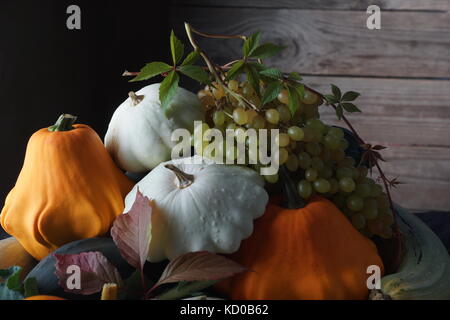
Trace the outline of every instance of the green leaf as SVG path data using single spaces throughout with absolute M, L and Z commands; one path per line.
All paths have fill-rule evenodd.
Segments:
M 18 266 L 14 266 L 7 269 L 0 270 L 0 300 L 22 300 L 24 297 L 22 293 L 23 289 L 22 290 L 22 285 L 20 281 L 20 275 L 22 271 L 22 268 Z
M 276 45 L 272 43 L 266 43 L 260 46 L 259 46 L 252 51 L 249 55 L 249 57 L 261 59 L 265 58 L 270 57 L 278 53 L 282 50 L 284 49 L 284 47 Z
M 20 278 L 22 272 L 22 268 L 17 266 L 12 268 L 15 268 L 12 270 L 13 272 L 8 278 L 6 281 L 7 287 L 12 290 L 19 291 L 22 289 L 22 282 Z
M 360 96 L 360 93 L 353 91 L 349 91 L 345 93 L 344 94 L 341 100 L 346 102 L 351 101 L 353 101 Z
M 201 83 L 208 83 L 209 81 L 209 76 L 207 72 L 201 67 L 200 66 L 186 65 L 188 66 L 183 66 L 179 67 L 180 72 L 181 72 L 185 75 Z
M 219 281 L 215 280 L 205 280 L 203 281 L 195 281 L 191 282 L 185 281 L 181 281 L 179 284 L 165 292 L 157 296 L 155 299 L 160 300 L 175 300 L 183 298 L 188 296 L 192 293 L 200 291 L 204 289 L 213 285 Z
M 260 95 L 260 76 L 258 71 L 254 63 L 247 63 L 245 66 L 247 78 L 247 80 L 252 86 L 259 97 Z
M 292 115 L 294 115 L 298 109 L 299 107 L 299 102 L 300 98 L 298 93 L 295 87 L 289 86 L 287 88 L 288 92 L 289 102 L 288 101 L 288 106 L 290 110 Z
M 191 51 L 186 57 L 182 63 L 181 66 L 191 65 L 195 63 L 199 58 L 200 56 L 198 52 L 196 51 Z
M 242 60 L 240 60 L 235 63 L 232 66 L 228 71 L 226 77 L 225 81 L 231 80 L 235 78 L 244 71 L 244 66 L 245 62 Z
M 276 99 L 282 88 L 282 84 L 278 81 L 276 81 L 269 83 L 269 84 L 264 92 L 261 104 L 264 105 Z
M 331 84 L 332 92 L 336 99 L 339 101 L 341 100 L 341 91 L 336 85 L 332 84 Z
M 290 72 L 292 73 L 289 73 L 288 77 L 290 80 L 294 80 L 298 81 L 302 80 L 301 75 L 300 77 L 299 73 L 295 72 Z
M 259 72 L 261 75 L 274 79 L 283 80 L 283 76 L 282 72 L 277 69 L 273 68 L 268 68 L 270 69 L 265 69 Z
M 344 109 L 345 111 L 353 113 L 354 112 L 360 112 L 362 111 L 358 108 L 352 103 L 342 103 L 340 104 Z
M 339 102 L 334 95 L 331 95 L 328 94 L 324 95 L 324 96 L 328 103 L 333 104 L 337 103 Z
M 169 65 L 165 63 L 161 62 L 153 62 L 147 64 L 142 68 L 137 76 L 131 80 L 129 81 L 132 82 L 141 81 L 149 79 L 162 73 L 167 72 L 173 68 Z
M 337 104 L 336 110 L 336 114 L 339 120 L 341 120 L 343 115 L 343 109 L 340 103 L 338 106 Z
M 27 297 L 34 296 L 39 294 L 37 281 L 36 278 L 32 277 L 34 278 L 28 278 L 24 281 L 23 285 L 24 291 L 24 296 Z
M 184 46 L 182 42 L 177 38 L 172 29 L 170 37 L 170 44 L 173 62 L 174 66 L 175 65 L 180 61 L 183 56 L 184 52 Z
M 304 98 L 305 92 L 305 88 L 303 84 L 299 83 L 300 84 L 295 84 L 294 87 L 296 90 L 298 94 L 298 95 L 302 101 Z
M 178 87 L 179 79 L 177 72 L 173 70 L 168 75 L 163 81 L 160 86 L 159 92 L 159 96 L 161 104 L 161 107 L 166 111 L 172 99 L 175 94 Z
M 252 34 L 248 39 L 244 41 L 243 49 L 243 53 L 245 57 L 249 57 L 258 46 L 260 41 L 260 32 L 255 32 L 257 33 Z

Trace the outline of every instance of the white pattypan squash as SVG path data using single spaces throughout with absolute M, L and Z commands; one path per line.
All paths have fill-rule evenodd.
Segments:
M 166 259 L 173 259 L 185 253 L 204 250 L 217 253 L 232 253 L 238 250 L 242 240 L 250 236 L 253 231 L 253 220 L 263 215 L 269 196 L 263 187 L 264 183 L 260 175 L 254 171 L 244 167 L 216 164 L 199 156 L 194 157 L 165 162 L 160 164 L 138 183 L 127 196 L 125 200 L 125 212 L 129 211 L 135 199 L 137 189 L 149 198 L 154 200 L 155 208 L 152 215 L 152 236 L 148 260 L 152 262 L 156 262 Z M 197 161 L 198 164 L 192 164 L 191 161 Z
M 170 159 L 171 150 L 178 143 L 171 140 L 172 131 L 179 128 L 185 128 L 192 132 L 195 120 L 204 120 L 204 112 L 201 103 L 195 94 L 182 88 L 178 87 L 175 95 L 166 111 L 162 110 L 159 98 L 159 82 L 145 87 L 135 93 L 130 92 L 130 97 L 123 102 L 114 112 L 105 137 L 105 145 L 120 168 L 132 172 L 142 172 L 149 171 L 160 163 Z

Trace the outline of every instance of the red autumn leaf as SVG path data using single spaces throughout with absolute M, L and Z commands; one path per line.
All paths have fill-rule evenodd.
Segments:
M 115 221 L 111 230 L 111 235 L 123 258 L 132 266 L 142 271 L 148 255 L 151 236 L 151 224 L 152 206 L 150 200 L 141 193 L 138 188 L 136 195 L 136 199 L 128 213 L 120 215 Z
M 192 252 L 180 256 L 169 263 L 154 288 L 162 284 L 184 281 L 218 280 L 229 277 L 246 270 L 246 268 L 231 260 L 222 256 L 205 251 L 201 251 L 199 252 Z
M 56 274 L 59 280 L 59 285 L 67 292 L 84 295 L 89 295 L 100 291 L 105 283 L 116 283 L 120 288 L 123 284 L 123 283 L 119 273 L 115 266 L 111 264 L 101 252 L 84 252 L 77 254 L 54 254 L 56 261 Z M 77 275 L 78 269 L 80 278 L 76 279 Z M 74 268 L 75 266 L 79 268 Z

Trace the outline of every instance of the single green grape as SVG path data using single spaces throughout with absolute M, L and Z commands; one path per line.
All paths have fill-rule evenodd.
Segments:
M 288 91 L 286 89 L 282 89 L 278 95 L 277 98 L 280 102 L 286 105 L 289 103 L 289 98 Z
M 368 198 L 364 199 L 364 206 L 370 208 L 378 208 L 378 204 L 376 199 L 372 198 Z
M 333 159 L 331 157 L 332 153 L 331 150 L 325 147 L 326 148 L 322 148 L 322 151 L 321 156 L 324 162 L 328 162 Z
M 238 91 L 239 87 L 239 85 L 238 81 L 234 80 L 230 80 L 228 83 L 228 88 L 233 91 L 235 92 Z
M 252 124 L 253 120 L 258 114 L 255 110 L 251 109 L 247 109 L 249 110 L 246 110 L 247 116 L 247 124 Z
M 221 126 L 225 123 L 225 114 L 222 110 L 218 110 L 213 113 L 213 121 L 215 125 L 220 127 Z
M 344 138 L 344 133 L 342 129 L 334 127 L 330 127 L 328 133 L 328 135 L 331 135 L 336 137 L 340 139 Z
M 321 154 L 322 150 L 321 146 L 316 142 L 308 142 L 305 147 L 306 151 L 311 155 L 313 156 L 317 156 Z
M 302 141 L 304 137 L 304 132 L 300 127 L 296 126 L 293 126 L 289 127 L 287 132 L 290 138 L 295 141 Z
M 315 180 L 313 184 L 315 191 L 319 192 L 320 193 L 325 193 L 329 192 L 331 187 L 330 183 L 326 179 L 320 178 L 316 180 Z
M 278 111 L 277 110 L 272 108 L 273 109 L 268 109 L 265 113 L 265 117 L 267 121 L 268 122 L 272 124 L 278 124 L 279 120 L 280 120 L 280 116 Z
M 310 197 L 312 193 L 312 186 L 310 182 L 306 180 L 301 180 L 298 184 L 298 190 L 299 194 L 302 198 L 306 199 Z
M 333 135 L 327 134 L 323 139 L 323 141 L 326 147 L 332 150 L 337 150 L 340 146 L 340 139 Z
M 311 128 L 319 130 L 323 134 L 326 128 L 326 125 L 319 119 L 310 119 L 306 121 L 306 126 Z
M 305 90 L 303 97 L 301 100 L 303 103 L 308 104 L 313 104 L 317 103 L 319 99 L 317 95 L 309 90 Z
M 364 206 L 364 202 L 363 198 L 360 197 L 352 194 L 353 195 L 348 196 L 346 200 L 346 204 L 349 209 L 356 212 L 362 210 Z
M 378 214 L 378 209 L 373 207 L 364 207 L 361 212 L 367 220 L 372 220 L 377 218 Z
M 344 158 L 337 162 L 340 167 L 354 167 L 355 165 L 355 160 L 351 157 L 344 157 Z
M 371 193 L 371 186 L 365 183 L 358 183 L 355 188 L 355 194 L 363 198 L 369 197 Z
M 308 142 L 309 142 L 313 141 L 314 137 L 314 131 L 310 128 L 305 127 L 304 129 L 303 127 L 304 138 L 303 136 L 303 141 Z
M 354 180 L 348 177 L 344 177 L 340 179 L 339 180 L 339 187 L 341 191 L 348 193 L 352 192 L 355 188 L 356 186 Z
M 290 154 L 286 162 L 286 166 L 288 170 L 292 172 L 296 172 L 298 170 L 299 164 L 298 158 L 295 155 L 291 154 Z
M 279 113 L 280 120 L 283 122 L 288 122 L 291 118 L 291 112 L 287 106 L 286 105 L 282 105 L 276 108 Z
M 298 162 L 300 167 L 305 170 L 309 168 L 311 166 L 312 160 L 311 156 L 308 153 L 304 152 L 300 152 L 298 156 Z
M 256 130 L 263 129 L 266 127 L 266 121 L 262 116 L 258 115 L 256 115 L 253 119 L 251 123 L 251 127 Z
M 305 172 L 305 177 L 308 181 L 312 182 L 316 180 L 318 176 L 318 173 L 316 169 L 312 168 L 308 168 Z
M 212 87 L 212 93 L 215 98 L 219 100 L 220 99 L 225 96 L 225 92 L 223 87 L 219 84 L 215 84 L 216 86 L 217 87 Z
M 285 147 L 289 145 L 290 141 L 289 135 L 285 133 L 279 133 L 275 138 L 275 142 L 278 146 L 283 147 Z
M 280 148 L 278 149 L 279 159 L 278 164 L 281 165 L 283 165 L 287 160 L 289 156 L 288 150 L 284 148 Z
M 315 157 L 312 157 L 312 165 L 311 163 L 312 168 L 313 168 L 319 171 L 323 169 L 325 165 L 324 164 L 323 160 L 317 156 L 313 156 Z
M 241 125 L 243 125 L 247 123 L 247 115 L 246 111 L 242 108 L 238 107 L 233 112 L 233 118 L 236 124 Z

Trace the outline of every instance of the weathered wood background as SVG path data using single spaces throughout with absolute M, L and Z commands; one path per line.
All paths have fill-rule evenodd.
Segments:
M 211 33 L 234 34 L 248 34 L 260 30 L 264 40 L 288 46 L 281 55 L 268 62 L 285 71 L 296 71 L 303 75 L 306 83 L 323 92 L 328 93 L 330 83 L 336 84 L 344 90 L 355 90 L 363 94 L 357 101 L 363 113 L 349 116 L 356 128 L 368 142 L 383 144 L 389 148 L 381 152 L 387 161 L 383 166 L 388 176 L 397 177 L 403 182 L 394 192 L 394 200 L 410 209 L 450 211 L 450 0 L 394 0 L 374 1 L 356 0 L 352 1 L 336 0 L 225 0 L 175 0 L 171 8 L 171 23 L 179 35 L 184 34 L 182 22 L 187 21 L 200 30 Z M 216 62 L 227 62 L 239 56 L 240 44 L 238 40 L 199 39 L 200 44 Z M 369 30 L 366 26 L 367 8 L 372 3 L 381 7 L 381 30 Z M 326 121 L 336 123 L 335 116 L 324 106 L 321 115 Z

